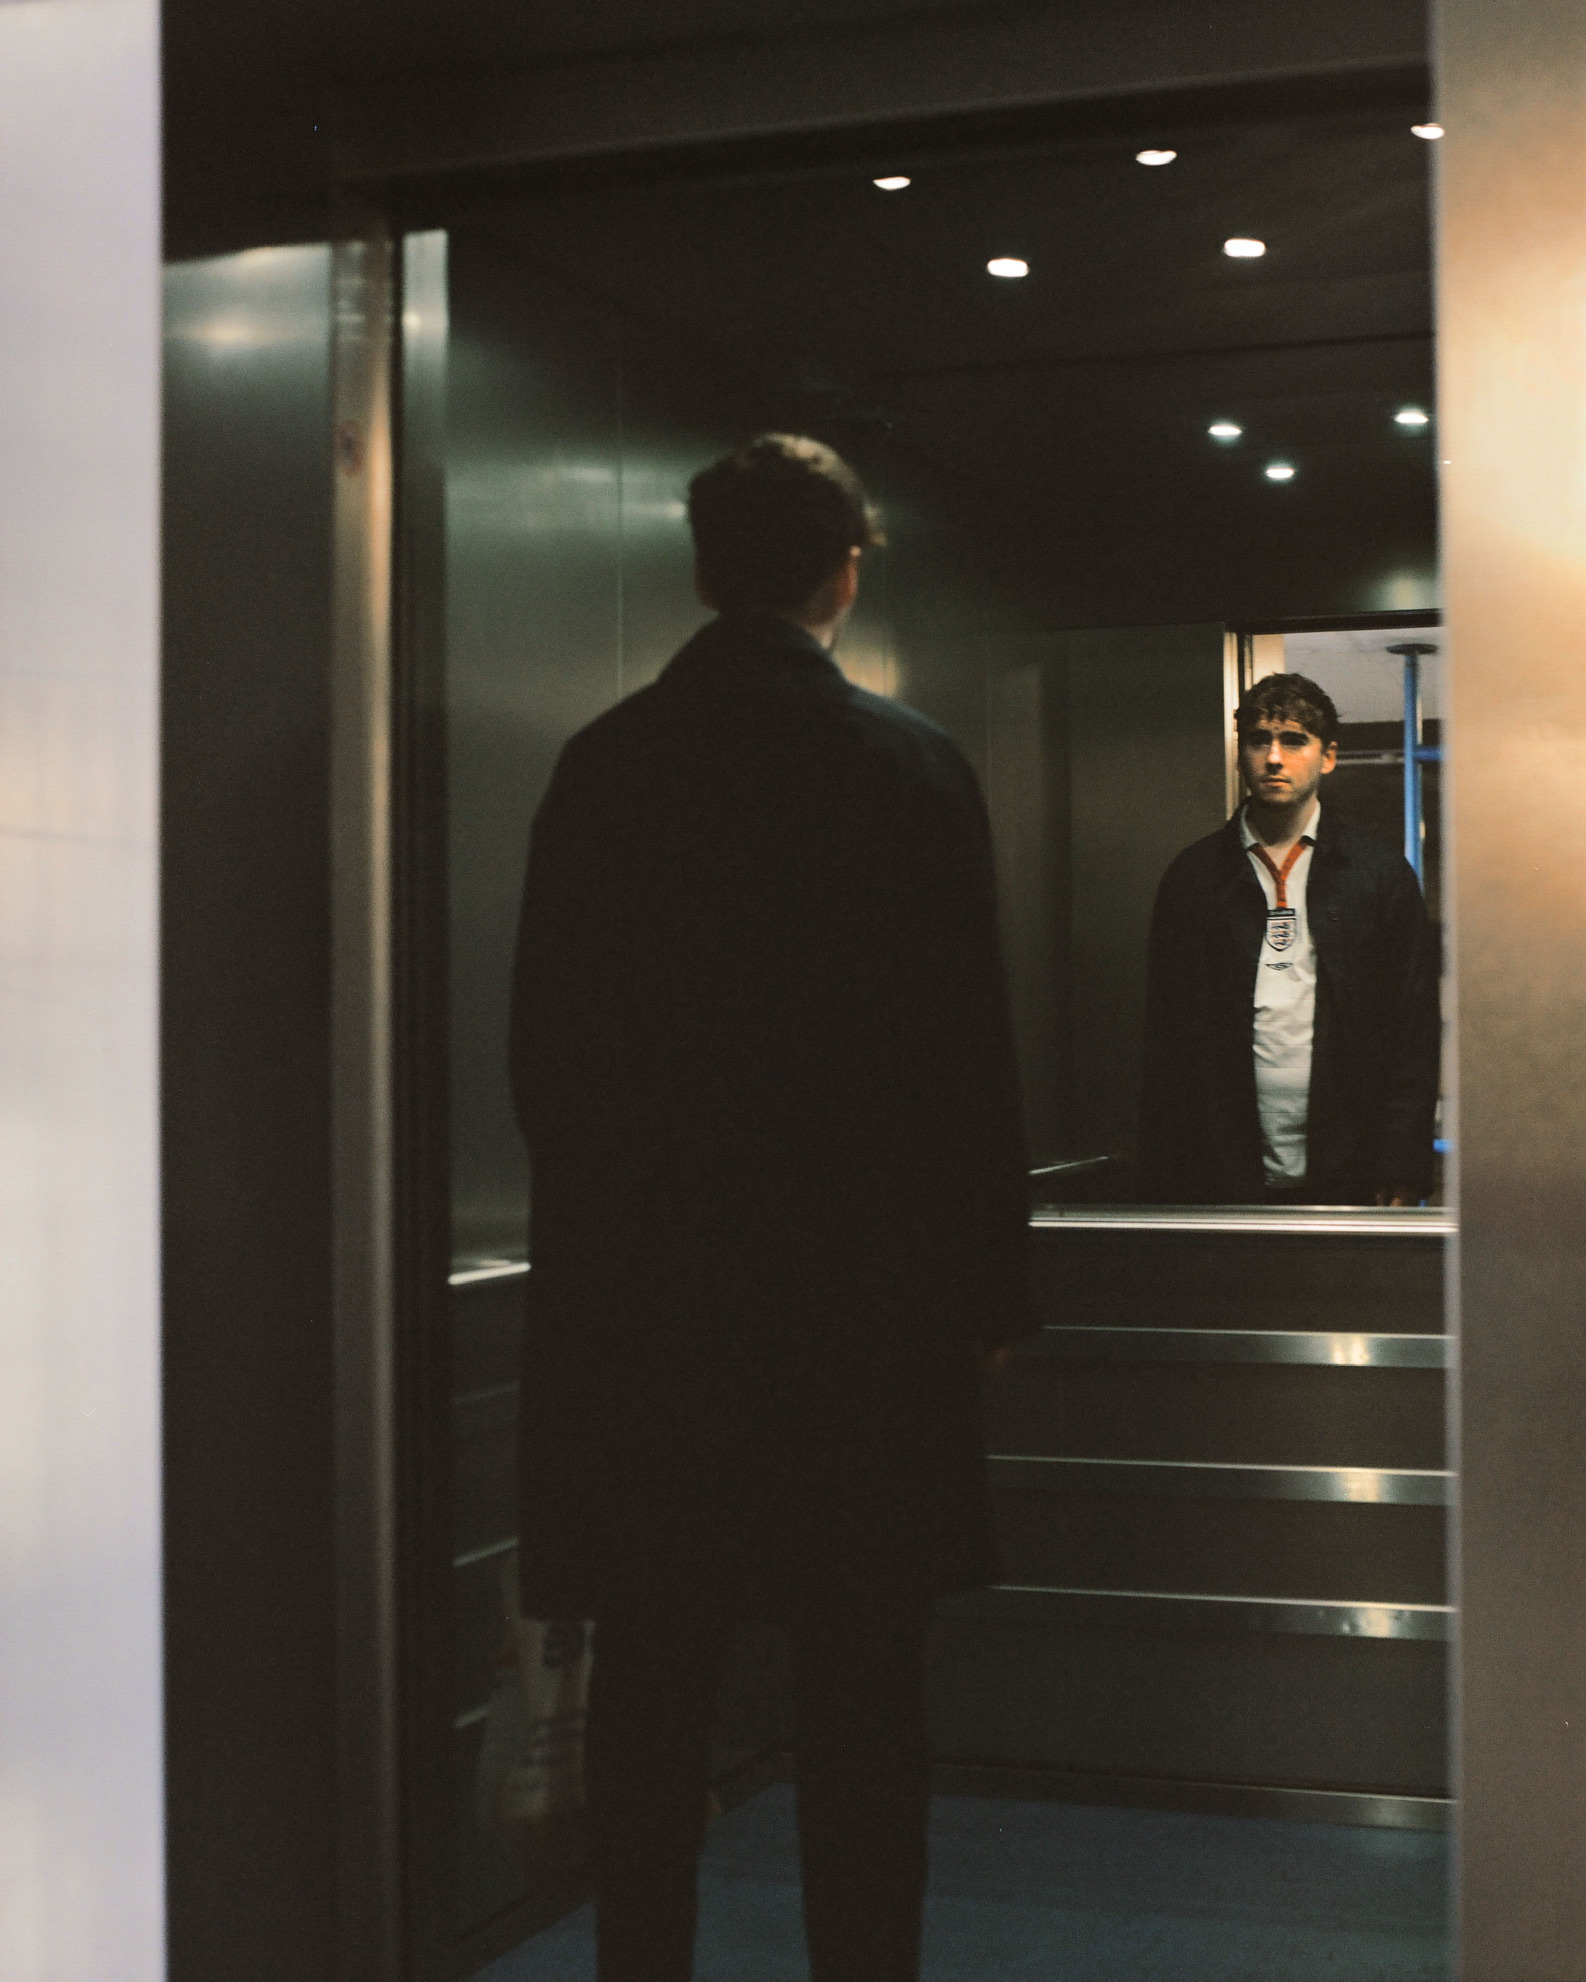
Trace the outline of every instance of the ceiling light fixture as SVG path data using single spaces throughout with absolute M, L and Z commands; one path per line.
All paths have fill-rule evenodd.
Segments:
M 1252 259 L 1264 256 L 1266 252 L 1266 244 L 1260 240 L 1242 237 L 1233 237 L 1226 240 L 1223 245 L 1223 251 L 1226 256 L 1239 259 Z
M 1407 428 L 1422 428 L 1429 424 L 1429 415 L 1422 409 L 1414 407 L 1404 407 L 1394 415 L 1395 423 Z
M 1010 279 L 1023 278 L 1029 274 L 1029 266 L 1024 260 L 1012 257 L 997 257 L 987 262 L 987 272 L 995 277 Z
M 1230 442 L 1242 436 L 1242 428 L 1231 421 L 1220 420 L 1210 425 L 1207 431 L 1210 436 L 1221 442 Z
M 908 176 L 900 175 L 877 177 L 873 181 L 873 185 L 879 189 L 890 192 L 905 189 L 911 184 L 911 180 Z
M 1178 155 L 1174 149 L 1154 149 L 1148 148 L 1135 153 L 1136 162 L 1146 166 L 1164 166 L 1174 161 Z
M 1412 133 L 1423 140 L 1432 141 L 1442 138 L 1445 134 L 1444 129 L 1440 124 L 1430 122 L 1411 126 Z
M 1285 482 L 1293 478 L 1296 471 L 1292 465 L 1282 462 L 1269 463 L 1264 472 L 1267 478 L 1276 482 Z

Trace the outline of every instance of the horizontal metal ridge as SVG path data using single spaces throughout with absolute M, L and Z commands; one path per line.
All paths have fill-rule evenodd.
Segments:
M 992 1621 L 1109 1625 L 1148 1630 L 1282 1634 L 1444 1642 L 1451 1639 L 1455 1614 L 1453 1606 L 1148 1591 L 1107 1590 L 1023 1585 L 998 1585 L 986 1590 L 963 1593 L 941 1600 L 939 1614 Z
M 1446 1796 L 1390 1790 L 1320 1788 L 1308 1785 L 1077 1771 L 999 1763 L 939 1761 L 932 1764 L 932 1788 L 939 1793 L 1167 1810 L 1202 1814 L 1255 1816 L 1291 1820 L 1422 1831 L 1448 1830 L 1452 1805 Z
M 522 1277 L 530 1272 L 529 1263 L 525 1260 L 493 1259 L 480 1259 L 454 1267 L 449 1276 L 449 1285 L 454 1288 Z
M 1251 1498 L 1384 1505 L 1447 1505 L 1452 1498 L 1454 1474 L 1444 1470 L 1359 1468 L 1166 1460 L 1073 1458 L 998 1454 L 988 1460 L 994 1488 L 1071 1493 L 1120 1492 L 1215 1498 Z
M 1031 1225 L 1039 1230 L 1093 1231 L 1262 1237 L 1285 1236 L 1337 1236 L 1429 1240 L 1456 1237 L 1458 1224 L 1443 1207 L 1291 1207 L 1071 1207 L 1039 1206 L 1031 1213 Z
M 517 1548 L 518 1540 L 515 1535 L 455 1555 L 453 1559 L 454 1571 L 460 1571 L 492 1559 L 503 1557 Z
M 1407 1368 L 1441 1370 L 1448 1366 L 1449 1337 L 1439 1334 L 1213 1329 L 1166 1327 L 1110 1327 L 1052 1324 L 1018 1350 L 1019 1356 L 1074 1361 L 1311 1365 L 1340 1368 Z

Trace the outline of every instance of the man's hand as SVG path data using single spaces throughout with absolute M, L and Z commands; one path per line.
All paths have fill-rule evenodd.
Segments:
M 1375 1202 L 1378 1207 L 1404 1207 L 1418 1205 L 1419 1197 L 1407 1186 L 1387 1186 L 1377 1192 Z

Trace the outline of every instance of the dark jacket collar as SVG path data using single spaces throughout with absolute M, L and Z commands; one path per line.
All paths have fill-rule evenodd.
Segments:
M 828 650 L 804 629 L 772 615 L 724 614 L 706 624 L 681 648 L 664 670 L 662 678 L 673 685 L 726 681 L 767 668 L 788 668 L 842 678 Z

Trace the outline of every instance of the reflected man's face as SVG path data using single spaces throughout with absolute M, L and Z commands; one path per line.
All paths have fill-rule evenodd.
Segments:
M 1325 744 L 1293 718 L 1266 718 L 1240 733 L 1239 759 L 1242 778 L 1248 792 L 1263 805 L 1304 813 L 1319 788 L 1321 779 L 1336 767 L 1337 744 Z

